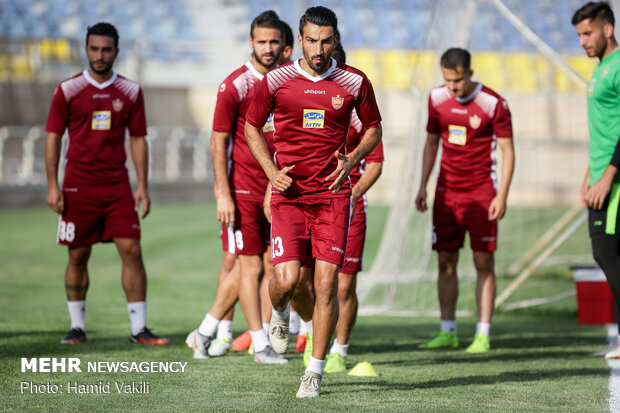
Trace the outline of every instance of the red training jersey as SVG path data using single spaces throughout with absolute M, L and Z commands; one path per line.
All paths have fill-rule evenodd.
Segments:
M 125 128 L 129 129 L 130 136 L 143 138 L 147 135 L 143 94 L 138 84 L 127 79 L 114 72 L 111 78 L 102 84 L 96 82 L 85 69 L 83 72 L 59 84 L 54 92 L 45 131 L 62 135 L 68 127 L 69 143 L 66 155 L 64 185 L 81 185 L 110 184 L 128 180 L 128 173 L 125 166 L 126 158 L 125 145 Z
M 379 144 L 357 165 L 352 169 L 350 174 L 351 184 L 353 187 L 360 180 L 361 176 L 364 172 L 364 167 L 366 162 L 384 162 L 383 144 L 380 141 Z M 346 148 L 348 153 L 352 152 L 359 144 L 364 135 L 364 130 L 361 122 L 355 111 L 352 111 L 351 121 L 348 134 Z
M 257 87 L 256 94 L 247 115 L 247 121 L 255 127 L 261 127 L 273 110 L 275 161 L 277 168 L 296 165 L 288 174 L 293 180 L 291 187 L 282 194 L 288 197 L 297 197 L 302 195 L 323 196 L 334 196 L 328 188 L 334 180 L 324 181 L 337 168 L 337 160 L 334 156 L 335 150 L 345 154 L 346 139 L 351 119 L 351 113 L 355 107 L 364 128 L 372 128 L 377 126 L 381 120 L 372 85 L 363 72 L 332 59 L 330 68 L 323 74 L 315 77 L 303 70 L 298 60 L 288 63 L 269 72 Z M 350 196 L 350 183 L 348 179 L 337 196 Z
M 244 66 L 236 70 L 223 81 L 220 86 L 214 114 L 213 130 L 228 133 L 230 137 L 229 156 L 229 183 L 233 194 L 237 197 L 241 197 L 262 200 L 269 181 L 262 169 L 251 153 L 244 135 L 244 130 L 247 112 L 255 92 L 255 86 L 265 77 L 256 70 L 251 63 L 247 62 Z M 262 125 L 262 134 L 271 153 L 273 153 L 273 122 L 268 119 Z
M 512 138 L 511 114 L 506 101 L 495 92 L 479 83 L 472 94 L 465 98 L 452 97 L 447 86 L 436 87 L 429 94 L 427 133 L 441 134 L 442 149 L 441 166 L 437 186 L 438 190 L 446 190 L 459 192 L 470 191 L 497 191 L 496 158 L 497 137 L 504 138 Z

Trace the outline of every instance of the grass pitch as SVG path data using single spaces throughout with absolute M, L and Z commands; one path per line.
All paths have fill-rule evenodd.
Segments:
M 435 318 L 360 317 L 354 330 L 347 364 L 349 369 L 362 360 L 371 362 L 379 374 L 375 379 L 325 374 L 321 398 L 310 400 L 294 399 L 304 367 L 301 355 L 287 353 L 290 363 L 284 366 L 258 365 L 244 352 L 207 360 L 194 360 L 184 344 L 185 335 L 197 326 L 214 299 L 221 254 L 214 204 L 190 204 L 182 205 L 157 205 L 143 224 L 143 250 L 149 278 L 148 301 L 148 324 L 155 332 L 172 340 L 168 347 L 137 346 L 129 342 L 129 323 L 123 291 L 120 285 L 120 261 L 112 245 L 95 245 L 90 265 L 90 286 L 87 311 L 88 342 L 69 347 L 58 344 L 69 328 L 62 276 L 67 257 L 65 248 L 54 245 L 57 216 L 47 209 L 0 212 L 0 409 L 4 411 L 348 411 L 510 412 L 607 411 L 609 369 L 603 359 L 587 356 L 605 347 L 604 328 L 577 326 L 574 298 L 530 309 L 495 314 L 492 332 L 492 352 L 481 356 L 464 353 L 476 327 L 474 317 L 459 319 L 461 345 L 458 350 L 430 351 L 416 349 L 439 327 Z M 151 362 L 187 362 L 184 373 L 22 373 L 20 369 L 21 357 L 78 357 L 83 368 L 87 362 L 106 361 Z M 366 264 L 370 264 L 380 236 L 386 208 L 371 209 Z M 112 385 L 111 394 L 67 394 L 67 383 Z M 64 392 L 56 394 L 22 392 L 22 382 L 63 386 Z M 150 393 L 116 393 L 115 383 L 148 382 Z M 235 336 L 245 330 L 246 325 L 238 306 L 234 326 Z

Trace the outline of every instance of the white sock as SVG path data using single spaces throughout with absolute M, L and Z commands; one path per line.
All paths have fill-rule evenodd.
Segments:
M 285 310 L 281 312 L 276 310 L 274 307 L 272 311 L 272 316 L 275 316 L 277 320 L 283 321 L 288 320 L 290 317 L 290 302 L 285 309 Z
M 320 360 L 313 357 L 311 357 L 308 365 L 305 371 L 308 372 L 313 372 L 318 374 L 322 376 L 323 372 L 323 368 L 325 363 L 325 360 Z
M 441 331 L 450 332 L 455 332 L 456 330 L 457 325 L 455 320 L 441 320 L 440 325 Z
M 232 324 L 233 324 L 232 320 L 223 320 L 218 324 L 217 333 L 217 339 L 228 339 L 230 343 L 231 340 L 232 342 Z
M 205 317 L 198 328 L 198 332 L 204 336 L 213 338 L 220 320 L 218 320 L 213 317 L 208 313 Z
M 132 335 L 136 335 L 140 333 L 146 326 L 146 301 L 141 301 L 139 302 L 128 302 L 127 304 L 130 320 Z
M 71 329 L 78 328 L 86 332 L 85 316 L 86 300 L 80 300 L 78 301 L 67 301 L 67 305 L 70 316 L 71 324 Z
M 489 323 L 482 322 L 478 322 L 476 325 L 476 334 L 482 333 L 488 337 L 490 334 L 490 330 L 491 324 Z
M 296 335 L 299 333 L 300 329 L 298 316 L 298 312 L 292 311 L 290 312 L 290 316 L 289 327 L 290 335 Z
M 300 326 L 298 334 L 301 335 L 307 334 L 307 324 L 304 320 L 300 318 Z
M 330 351 L 331 354 L 340 354 L 341 356 L 347 358 L 348 354 L 349 343 L 348 343 L 344 345 L 338 343 L 337 339 L 335 339 Z
M 256 353 L 264 350 L 270 343 L 267 335 L 263 329 L 253 331 L 249 331 L 252 339 L 252 344 L 254 353 Z
M 269 328 L 270 323 L 262 323 L 262 327 L 264 331 L 268 334 Z
M 309 322 L 306 322 L 306 334 L 313 334 L 313 323 L 311 319 Z

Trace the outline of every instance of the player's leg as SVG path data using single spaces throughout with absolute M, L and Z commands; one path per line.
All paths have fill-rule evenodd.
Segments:
M 314 267 L 314 263 L 309 263 L 301 267 L 300 274 L 300 278 L 295 289 L 295 293 L 291 300 L 291 307 L 295 306 L 301 319 L 305 326 L 305 343 L 303 351 L 303 357 L 304 365 L 307 367 L 312 355 L 313 325 L 312 320 L 314 309 L 314 294 L 313 289 Z M 296 349 L 297 351 L 297 342 Z
M 467 206 L 464 218 L 465 224 L 470 235 L 470 239 L 477 276 L 476 289 L 476 298 L 478 310 L 478 320 L 476 326 L 476 332 L 472 344 L 465 350 L 469 353 L 484 353 L 490 349 L 490 330 L 496 291 L 496 281 L 494 267 L 494 252 L 496 248 L 497 230 L 497 221 L 488 221 L 488 209 L 496 192 L 486 192 L 473 195 Z
M 86 246 L 68 247 L 68 262 L 65 273 L 65 287 L 67 298 L 67 305 L 70 316 L 71 324 L 70 330 L 66 338 L 60 341 L 63 344 L 73 344 L 86 341 L 86 327 L 85 320 L 86 296 L 89 285 L 89 278 L 87 265 L 92 249 L 90 245 Z
M 338 291 L 339 315 L 336 327 L 336 336 L 326 360 L 325 369 L 325 373 L 337 373 L 346 371 L 346 359 L 348 356 L 348 351 L 351 332 L 355 324 L 358 310 L 358 301 L 356 291 L 356 287 L 357 273 L 351 274 L 340 271 L 338 275 Z
M 288 346 L 289 337 L 290 307 L 289 303 L 295 292 L 296 287 L 300 278 L 301 262 L 297 259 L 276 264 L 275 269 L 275 275 L 271 280 L 269 284 L 269 294 L 272 305 L 272 312 L 269 330 L 269 339 L 275 351 L 281 354 L 285 352 Z
M 494 270 L 494 256 L 493 252 L 485 251 L 473 251 L 474 261 L 477 273 L 476 292 L 478 319 L 476 326 L 476 332 L 473 343 L 466 349 L 467 352 L 474 353 L 482 353 L 490 350 L 490 330 L 496 292 L 496 280 Z
M 142 251 L 139 239 L 127 238 L 113 238 L 122 262 L 121 282 L 127 298 L 127 303 L 131 326 L 131 341 L 135 343 L 146 344 L 163 345 L 168 344 L 168 340 L 155 335 L 146 327 L 146 314 L 147 310 L 146 301 L 146 289 L 147 283 L 146 272 L 142 257 Z
M 259 287 L 259 280 L 262 274 L 263 268 L 262 257 L 258 255 L 239 255 L 238 258 L 240 265 L 241 278 L 239 288 L 239 298 L 250 332 L 254 354 L 265 350 L 269 345 L 269 341 L 267 335 L 263 329 L 260 310 Z
M 217 309 L 220 307 L 226 308 L 233 299 L 232 295 L 237 296 L 239 274 L 239 270 L 235 255 L 225 251 L 222 264 L 218 278 L 218 292 L 216 296 L 216 302 L 218 295 L 220 299 L 212 311 L 218 314 L 222 311 Z M 232 346 L 232 329 L 234 310 L 234 306 L 222 316 L 222 319 L 217 322 L 217 333 L 216 337 L 211 343 L 208 350 L 209 356 L 223 356 Z M 238 300 L 235 296 L 234 301 Z M 209 336 L 212 336 L 212 331 Z

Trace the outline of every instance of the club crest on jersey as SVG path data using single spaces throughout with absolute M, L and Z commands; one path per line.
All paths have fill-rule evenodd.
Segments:
M 324 128 L 325 112 L 324 110 L 310 109 L 304 109 L 303 118 L 303 128 Z
M 118 99 L 113 100 L 112 102 L 112 106 L 114 110 L 114 111 L 118 112 L 122 110 L 123 106 L 123 101 L 117 98 Z
M 479 128 L 481 124 L 481 119 L 480 117 L 476 115 L 472 115 L 469 119 L 469 123 L 472 128 L 475 129 Z
M 340 95 L 335 96 L 337 97 L 331 97 L 331 103 L 333 108 L 337 110 L 341 108 L 344 102 L 344 98 L 340 97 Z
M 109 130 L 111 127 L 111 111 L 93 111 L 92 117 L 92 121 L 91 126 L 92 130 Z

